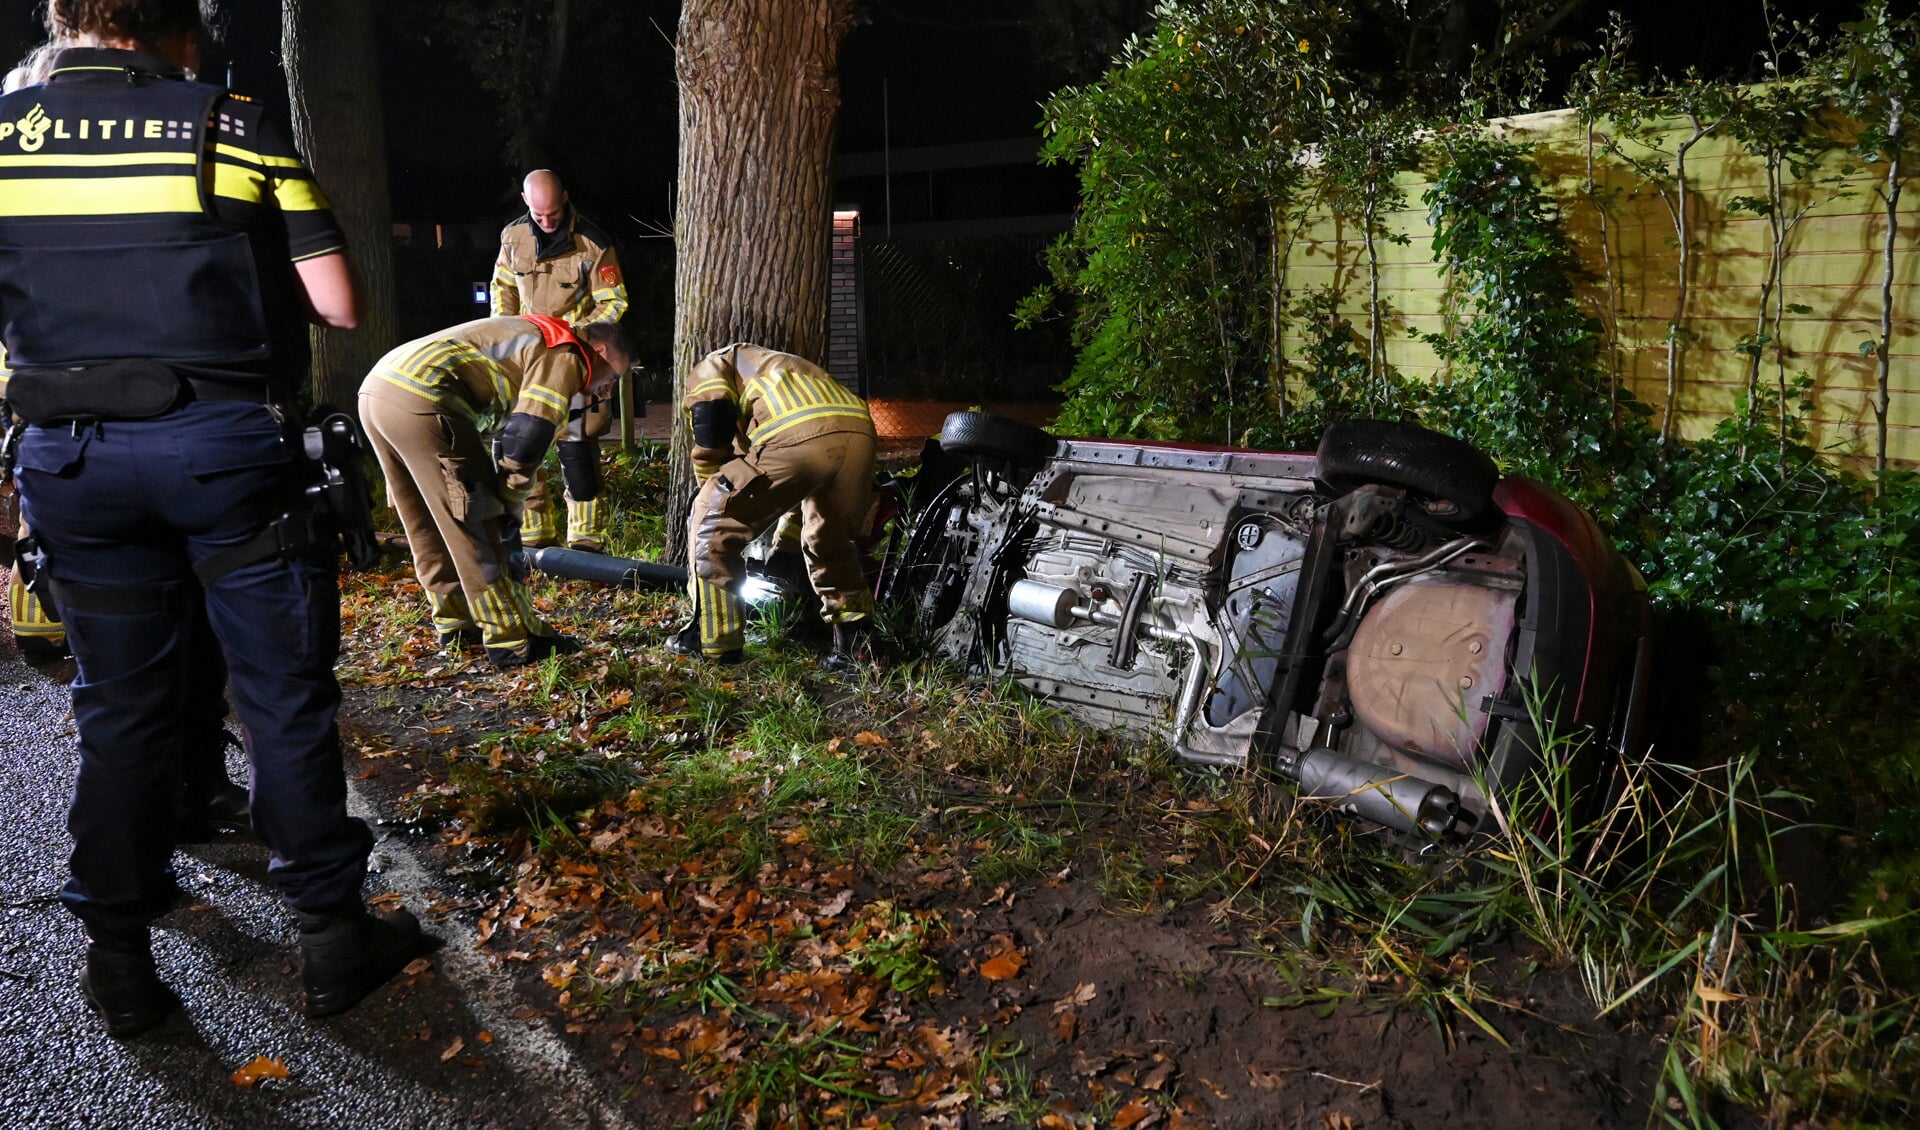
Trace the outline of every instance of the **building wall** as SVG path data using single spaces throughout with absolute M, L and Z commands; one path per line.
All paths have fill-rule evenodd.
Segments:
M 1885 166 L 1869 166 L 1834 184 L 1789 183 L 1787 212 L 1808 208 L 1791 238 L 1783 268 L 1784 301 L 1810 310 L 1787 314 L 1783 334 L 1789 375 L 1804 370 L 1815 379 L 1814 443 L 1843 461 L 1870 464 L 1875 448 L 1872 402 L 1878 362 L 1859 347 L 1878 338 L 1886 216 L 1877 192 Z M 1595 157 L 1597 196 L 1586 193 L 1589 133 L 1572 111 L 1555 111 L 1497 123 L 1512 140 L 1530 142 L 1588 277 L 1579 287 L 1588 312 L 1614 330 L 1620 376 L 1638 397 L 1661 411 L 1667 400 L 1667 341 L 1677 293 L 1678 242 L 1666 203 L 1625 164 Z M 1770 238 L 1766 219 L 1728 209 L 1737 196 L 1765 198 L 1764 163 L 1728 138 L 1710 135 L 1687 154 L 1693 258 L 1684 328 L 1691 334 L 1676 402 L 1675 425 L 1680 435 L 1700 437 L 1734 409 L 1747 383 L 1748 356 L 1736 346 L 1755 331 Z M 1404 375 L 1434 378 L 1441 370 L 1431 348 L 1409 337 L 1408 330 L 1442 331 L 1444 275 L 1432 257 L 1432 231 L 1420 200 L 1427 177 L 1402 174 L 1406 206 L 1384 218 L 1387 231 L 1410 237 L 1405 245 L 1378 239 L 1382 295 L 1393 307 L 1387 321 L 1386 360 Z M 1902 197 L 1895 267 L 1889 438 L 1890 460 L 1920 466 L 1920 329 L 1915 322 L 1920 299 L 1920 190 Z M 1354 222 L 1323 213 L 1309 216 L 1289 254 L 1285 286 L 1294 293 L 1335 284 L 1344 288 L 1343 310 L 1365 337 L 1367 288 L 1364 244 Z M 1760 380 L 1771 388 L 1777 369 L 1770 353 L 1763 360 Z M 1821 169 L 1838 177 L 1844 162 L 1834 154 Z M 1598 196 L 1609 213 L 1604 253 Z M 1682 135 L 1674 122 L 1663 148 Z M 1609 257 L 1614 300 L 1608 301 Z

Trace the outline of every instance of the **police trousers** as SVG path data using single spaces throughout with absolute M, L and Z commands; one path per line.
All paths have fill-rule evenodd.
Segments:
M 856 540 L 865 530 L 872 513 L 876 443 L 871 433 L 844 432 L 810 436 L 787 444 L 774 441 L 724 465 L 698 491 L 689 519 L 690 581 L 703 651 L 712 655 L 742 646 L 745 616 L 737 591 L 744 574 L 743 551 L 748 544 L 797 505 L 802 517 L 801 541 L 811 583 L 822 602 L 822 616 L 829 622 L 860 620 L 873 611 L 873 597 L 864 575 Z
M 333 672 L 340 642 L 336 564 L 328 550 L 249 564 L 201 587 L 191 567 L 217 552 L 250 540 L 297 496 L 292 456 L 277 417 L 262 404 L 195 400 L 153 420 L 29 428 L 19 450 L 19 483 L 25 514 L 41 540 L 79 672 L 72 688 L 81 763 L 68 825 L 75 843 L 62 899 L 96 937 L 135 933 L 168 908 L 177 893 L 167 871 L 172 845 L 172 798 L 191 726 L 184 721 L 192 703 L 207 701 L 194 673 L 210 665 L 194 627 L 198 601 L 226 663 L 249 757 L 253 827 L 271 852 L 269 875 L 295 909 L 321 913 L 358 898 L 373 837 L 361 821 L 348 817 L 342 757 L 334 720 L 341 696 Z

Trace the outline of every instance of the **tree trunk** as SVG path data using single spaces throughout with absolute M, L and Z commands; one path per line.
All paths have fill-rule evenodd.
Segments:
M 678 407 L 686 374 L 704 353 L 734 341 L 749 341 L 823 362 L 828 338 L 831 163 L 839 95 L 838 55 L 852 0 L 685 0 L 679 28 L 676 67 L 680 91 L 679 196 L 675 224 L 676 252 L 672 477 L 668 503 L 668 560 L 686 555 L 686 521 L 694 490 L 689 462 L 690 434 Z
M 313 389 L 315 401 L 354 411 L 359 383 L 381 354 L 396 343 L 390 207 L 372 0 L 282 0 L 282 50 L 288 85 L 295 140 L 326 192 L 346 237 L 362 297 L 363 319 L 356 331 L 314 329 Z

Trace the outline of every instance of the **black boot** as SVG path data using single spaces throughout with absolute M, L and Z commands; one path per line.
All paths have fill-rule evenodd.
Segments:
M 687 658 L 708 660 L 721 664 L 735 664 L 744 660 L 744 648 L 735 648 L 712 654 L 706 654 L 702 647 L 697 623 L 689 623 L 667 637 L 664 646 L 669 653 Z
M 301 926 L 302 973 L 306 1015 L 314 1019 L 343 1013 L 402 970 L 409 962 L 434 948 L 439 940 L 423 934 L 417 920 L 406 910 L 374 912 L 357 901 L 335 912 L 314 914 L 295 912 Z
M 190 796 L 190 789 L 183 789 L 176 797 L 174 843 L 179 844 L 205 843 L 221 833 L 252 834 L 249 794 L 245 788 L 223 779 L 202 798 Z
M 158 978 L 147 935 L 143 930 L 138 936 L 90 942 L 78 986 L 88 1006 L 103 1018 L 108 1035 L 117 1038 L 132 1037 L 161 1023 L 180 1003 L 179 998 Z
M 487 656 L 497 670 L 505 671 L 539 662 L 552 655 L 564 655 L 577 653 L 581 648 L 577 640 L 563 634 L 530 636 L 527 643 L 518 649 L 494 648 L 486 649 Z
M 872 662 L 872 649 L 868 620 L 863 619 L 834 622 L 832 630 L 833 639 L 831 652 L 820 662 L 821 669 L 829 673 L 839 675 L 851 674 Z
M 59 663 L 72 657 L 72 652 L 64 640 L 56 641 L 44 638 L 27 636 L 17 636 L 16 640 L 24 661 L 33 666 L 48 666 Z

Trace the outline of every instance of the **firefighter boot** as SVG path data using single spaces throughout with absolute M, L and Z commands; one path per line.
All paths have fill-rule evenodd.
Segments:
M 697 618 L 666 637 L 664 646 L 670 654 L 692 659 L 706 659 L 721 664 L 735 664 L 744 660 L 744 649 L 736 647 L 710 655 L 703 652 Z
M 871 635 L 868 620 L 862 619 L 838 621 L 832 625 L 832 650 L 820 663 L 821 669 L 831 674 L 844 675 L 853 673 L 872 662 Z
M 314 1019 L 343 1013 L 402 970 L 409 962 L 436 947 L 438 939 L 423 934 L 415 917 L 404 909 L 375 913 L 356 899 L 332 912 L 316 913 L 296 912 L 301 931 L 302 971 L 306 1015 Z
M 90 942 L 78 986 L 87 1005 L 102 1017 L 109 1036 L 127 1039 L 160 1024 L 181 1001 L 157 975 L 148 933 L 143 929 L 137 935 L 102 935 Z

